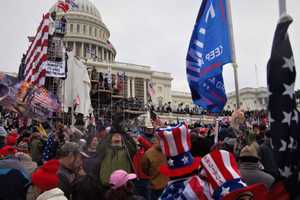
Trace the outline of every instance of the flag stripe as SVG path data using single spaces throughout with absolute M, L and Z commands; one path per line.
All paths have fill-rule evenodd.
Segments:
M 160 142 L 165 155 L 167 156 L 170 155 L 170 152 L 168 143 L 166 138 L 164 134 L 164 131 L 160 131 L 159 134 L 160 138 L 162 139 L 161 142 Z
M 185 151 L 188 151 L 190 148 L 190 146 L 188 138 L 189 136 L 187 135 L 190 135 L 186 132 L 188 131 L 186 127 L 187 126 L 181 126 L 180 129 L 182 133 L 181 136 L 182 145 Z
M 170 156 L 174 156 L 178 155 L 178 152 L 176 147 L 176 143 L 172 133 L 172 129 L 168 134 L 164 134 L 167 141 L 167 145 L 168 143 L 169 145 Z M 167 132 L 169 131 L 164 131 Z
M 40 58 L 36 58 L 36 61 L 37 59 L 38 63 L 35 64 L 36 63 L 35 62 L 30 65 L 33 66 L 34 66 L 34 67 L 31 68 L 30 71 L 25 78 L 25 80 L 29 81 L 32 80 L 32 76 L 33 77 L 42 70 L 44 69 L 41 69 L 40 71 L 40 67 L 47 59 L 47 52 L 44 51 Z M 36 64 L 35 65 L 35 66 L 33 65 Z
M 49 13 L 48 13 L 43 17 L 42 22 L 41 22 L 33 42 L 31 44 L 27 52 L 27 54 L 25 60 L 25 65 L 24 76 L 26 81 L 29 81 L 39 86 L 43 86 L 45 83 L 46 71 L 46 67 L 45 63 L 47 60 L 48 43 L 49 33 L 49 25 L 50 21 L 49 17 Z
M 40 30 L 43 28 L 41 27 L 45 27 L 45 21 L 44 19 L 49 17 L 49 16 L 48 12 L 43 18 L 43 19 L 39 26 L 37 30 L 37 32 L 33 40 L 33 42 L 31 42 L 31 44 L 26 54 L 25 62 L 26 64 L 29 58 L 30 58 L 29 53 L 30 52 L 32 51 L 32 47 L 33 49 L 37 41 L 36 38 L 38 38 L 38 39 L 42 37 L 40 35 L 44 32 Z
M 181 135 L 181 131 L 179 127 L 175 128 L 174 128 L 172 132 L 172 133 L 174 137 L 175 142 L 178 152 L 178 154 L 182 154 L 186 151 L 185 150 L 183 147 L 182 141 L 185 141 L 181 139 L 182 135 L 184 137 L 185 135 L 183 131 Z
M 225 173 L 228 169 L 227 177 L 228 175 L 230 181 L 232 179 L 240 178 L 240 176 L 234 169 L 234 167 L 238 168 L 237 166 L 233 166 L 231 165 L 237 163 L 235 162 L 231 162 L 231 157 L 234 157 L 228 153 L 230 152 L 224 151 L 223 151 L 221 155 L 223 162 L 227 167 L 226 168 L 226 170 L 224 170 Z
M 32 43 L 31 44 L 29 49 L 28 50 L 27 55 L 25 61 L 25 63 L 28 63 L 28 59 L 30 59 L 31 58 L 33 53 L 34 53 L 34 49 L 36 48 L 38 42 L 40 42 L 40 41 L 43 37 L 44 33 L 48 32 L 49 31 L 48 28 L 49 28 L 46 23 L 44 18 L 42 23 L 38 29 L 38 31 Z M 42 28 L 42 32 L 41 30 Z
M 27 75 L 32 67 L 32 63 L 38 58 L 40 52 L 44 50 L 46 48 L 47 51 L 48 43 L 48 34 L 43 34 L 42 36 L 41 34 L 41 39 L 38 39 L 34 47 L 30 53 L 29 57 L 28 62 L 25 62 L 26 67 L 27 66 L 30 66 L 30 68 L 27 68 L 25 71 L 25 75 Z M 48 27 L 47 30 L 48 32 Z
M 208 194 L 204 191 L 205 187 L 202 180 L 199 178 L 195 176 L 189 181 L 188 185 L 188 189 L 194 196 L 195 194 L 194 198 L 192 199 L 196 199 L 195 197 L 197 197 L 197 199 L 201 200 L 208 200 L 208 199 L 210 196 L 210 194 Z
M 187 142 L 190 150 L 192 148 L 191 141 L 191 134 L 188 133 L 189 130 L 188 125 L 189 124 L 184 123 L 185 128 L 186 130 L 186 132 Z
M 232 180 L 233 178 L 233 177 L 229 171 L 229 170 L 227 169 L 231 167 L 226 165 L 228 163 L 229 159 L 226 158 L 226 154 L 225 156 L 222 154 L 226 152 L 224 151 L 223 150 L 221 154 L 221 151 L 216 151 L 212 153 L 215 156 L 214 159 L 218 168 L 218 172 L 222 173 L 223 177 L 227 180 Z M 227 161 L 227 163 L 224 162 Z
M 220 171 L 218 167 L 218 165 L 211 156 L 210 154 L 208 155 L 206 155 L 202 160 L 202 162 L 208 174 L 209 180 L 210 178 L 210 183 L 212 184 L 213 188 L 217 188 L 223 184 L 226 180 Z

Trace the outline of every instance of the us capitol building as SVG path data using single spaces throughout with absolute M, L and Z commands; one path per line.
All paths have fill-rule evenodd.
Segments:
M 127 98 L 138 98 L 147 104 L 149 100 L 148 87 L 149 82 L 153 83 L 153 87 L 156 93 L 152 96 L 152 102 L 157 108 L 168 107 L 179 113 L 187 109 L 192 110 L 195 115 L 200 113 L 198 108 L 192 104 L 192 101 L 190 93 L 172 91 L 171 84 L 173 79 L 170 73 L 156 71 L 152 70 L 150 66 L 146 66 L 128 63 L 123 63 L 115 61 L 117 51 L 110 41 L 110 33 L 103 21 L 100 13 L 93 3 L 88 0 L 75 0 L 79 8 L 75 8 L 64 14 L 57 6 L 57 2 L 50 10 L 50 12 L 56 11 L 58 19 L 65 15 L 67 22 L 67 26 L 64 41 L 66 47 L 73 50 L 76 56 L 78 57 L 88 66 L 89 70 L 96 69 L 98 73 L 107 73 L 109 69 L 112 74 L 125 73 L 127 77 L 125 81 L 124 94 Z M 187 117 L 187 115 L 179 115 L 167 113 L 169 114 L 162 114 L 161 118 L 171 121 L 174 120 Z M 199 116 L 195 116 L 189 115 L 192 121 L 199 119 Z M 232 105 L 225 107 L 229 109 Z
M 170 73 L 155 71 L 149 66 L 127 63 L 118 62 L 115 60 L 117 51 L 109 40 L 110 36 L 110 32 L 103 21 L 100 13 L 93 3 L 88 0 L 76 0 L 77 8 L 72 8 L 69 12 L 65 13 L 57 7 L 57 2 L 50 10 L 50 12 L 56 11 L 58 19 L 65 15 L 68 23 L 67 24 L 66 33 L 64 39 L 65 46 L 74 50 L 76 56 L 78 57 L 91 69 L 95 68 L 98 72 L 107 73 L 109 69 L 113 75 L 121 72 L 125 74 L 127 78 L 125 82 L 124 92 L 127 97 L 140 98 L 145 104 L 149 101 L 148 86 L 149 82 L 152 81 L 155 93 L 152 97 L 152 103 L 157 106 L 166 106 L 170 101 L 173 109 L 179 104 L 183 104 L 182 107 L 188 106 L 190 108 L 195 107 L 192 103 L 191 97 L 189 93 L 180 92 L 171 90 L 171 84 L 173 79 Z

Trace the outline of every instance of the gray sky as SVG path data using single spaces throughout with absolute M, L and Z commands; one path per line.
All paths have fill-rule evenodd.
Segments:
M 150 65 L 155 70 L 171 72 L 174 78 L 173 90 L 189 91 L 187 84 L 185 72 L 185 58 L 190 38 L 198 11 L 202 0 L 91 0 L 99 10 L 105 23 L 111 32 L 110 40 L 117 50 L 117 61 L 146 65 Z M 258 86 L 266 86 L 266 64 L 270 54 L 273 36 L 278 16 L 278 0 L 232 0 L 232 9 L 234 32 L 237 60 L 239 67 L 239 79 L 240 87 L 257 87 L 255 64 L 257 65 Z M 34 35 L 43 13 L 47 11 L 57 1 L 53 0 L 13 0 L 3 1 L 0 7 L 0 22 L 1 26 L 0 37 L 0 71 L 17 71 L 22 54 L 28 47 L 27 35 Z M 299 69 L 300 61 L 300 0 L 287 0 L 288 13 L 295 19 L 289 30 L 290 36 L 297 68 Z M 233 73 L 231 67 L 225 67 L 224 72 L 225 85 L 227 92 L 233 91 L 234 87 Z M 300 88 L 299 76 L 297 76 L 296 88 Z

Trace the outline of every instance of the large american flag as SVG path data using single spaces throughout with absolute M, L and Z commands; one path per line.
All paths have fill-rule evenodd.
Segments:
M 29 48 L 27 51 L 25 61 L 25 69 L 24 73 L 25 81 L 31 82 L 36 85 L 41 86 L 45 85 L 46 71 L 47 52 L 48 48 L 49 28 L 50 17 L 49 13 L 48 13 L 44 15 L 36 34 L 36 35 Z
M 269 92 L 269 103 L 268 107 L 269 111 L 269 119 L 273 149 L 281 176 L 285 178 L 285 187 L 291 196 L 291 200 L 298 193 L 299 195 L 300 181 L 300 150 L 299 146 L 300 138 L 299 113 L 297 109 L 294 89 L 296 76 L 296 70 L 292 50 L 287 31 L 289 26 L 292 22 L 292 18 L 287 15 L 281 18 L 277 26 L 273 42 L 271 57 L 268 63 L 267 70 L 267 77 Z

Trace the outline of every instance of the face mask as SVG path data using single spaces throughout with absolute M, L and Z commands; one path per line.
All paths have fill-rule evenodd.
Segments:
M 119 143 L 112 143 L 111 146 L 114 147 L 122 147 L 122 143 L 121 142 Z

